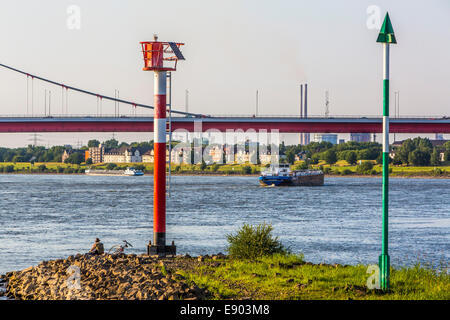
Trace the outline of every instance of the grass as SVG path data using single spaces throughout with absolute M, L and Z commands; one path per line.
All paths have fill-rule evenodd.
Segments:
M 390 176 L 404 177 L 427 176 L 450 176 L 450 166 L 426 166 L 421 167 L 415 166 L 398 166 L 390 165 L 389 168 L 391 169 Z M 346 175 L 353 175 L 357 174 L 357 165 L 350 165 L 346 160 L 341 160 L 332 165 L 327 164 L 322 159 L 318 164 L 311 166 L 315 169 L 317 169 L 321 166 L 324 168 L 329 168 L 332 170 L 331 174 Z M 382 171 L 382 165 L 376 163 L 376 161 L 372 161 L 374 164 L 372 173 L 367 175 L 381 175 Z
M 366 290 L 366 281 L 370 275 L 366 272 L 368 266 L 360 265 L 352 266 L 330 265 L 316 265 L 305 263 L 302 256 L 294 255 L 275 255 L 254 260 L 227 259 L 205 262 L 201 267 L 191 270 L 179 270 L 178 272 L 198 285 L 207 288 L 212 294 L 212 299 L 245 299 L 249 298 L 253 300 L 269 299 L 274 300 L 322 299 L 333 300 L 361 299 L 368 300 L 395 300 L 450 299 L 450 276 L 445 272 L 439 273 L 435 270 L 423 268 L 419 265 L 409 268 L 391 269 L 391 292 L 385 294 L 379 290 Z

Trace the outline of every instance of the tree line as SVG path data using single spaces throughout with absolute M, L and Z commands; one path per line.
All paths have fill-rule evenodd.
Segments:
M 345 143 L 334 145 L 328 142 L 313 142 L 307 145 L 285 146 L 283 143 L 280 147 L 280 154 L 286 155 L 286 162 L 293 164 L 297 155 L 302 154 L 313 164 L 317 164 L 320 160 L 324 160 L 329 164 L 333 164 L 340 160 L 346 160 L 349 164 L 354 165 L 360 160 L 376 160 L 380 165 L 382 162 L 382 145 L 376 142 L 359 142 L 349 141 Z M 418 138 L 404 140 L 400 147 L 391 147 L 391 152 L 395 155 L 391 161 L 395 165 L 429 166 L 430 165 L 436 166 L 442 164 L 441 157 L 441 153 L 445 153 L 443 161 L 450 161 L 450 140 L 440 146 L 433 146 L 429 138 Z
M 335 145 L 328 142 L 313 142 L 307 145 L 292 145 L 286 146 L 283 142 L 279 147 L 279 155 L 285 155 L 285 161 L 292 164 L 296 161 L 296 155 L 301 155 L 312 164 L 317 164 L 320 160 L 324 160 L 329 164 L 333 164 L 340 160 L 346 160 L 349 164 L 354 165 L 360 160 L 375 160 L 380 164 L 382 161 L 382 148 L 381 144 L 374 142 L 360 142 L 348 141 L 348 142 Z M 440 146 L 433 146 L 428 138 L 419 138 L 409 139 L 405 140 L 400 147 L 391 147 L 391 151 L 395 154 L 391 162 L 396 165 L 410 165 L 419 166 L 438 165 L 442 164 L 440 154 L 444 153 L 444 161 L 450 161 L 450 141 Z M 30 146 L 19 148 L 4 148 L 0 147 L 0 162 L 61 162 L 64 151 L 72 148 L 65 146 L 55 146 L 48 148 L 41 146 Z M 153 141 L 145 142 L 135 142 L 131 143 L 121 142 L 115 139 L 110 139 L 101 143 L 107 149 L 117 149 L 125 146 L 135 148 L 139 150 L 141 154 L 153 149 Z M 84 151 L 91 147 L 97 147 L 101 144 L 99 140 L 93 139 L 88 141 L 87 145 L 73 151 L 65 162 L 72 164 L 80 164 L 85 162 Z M 88 159 L 87 164 L 93 163 Z M 173 141 L 174 146 L 177 142 Z

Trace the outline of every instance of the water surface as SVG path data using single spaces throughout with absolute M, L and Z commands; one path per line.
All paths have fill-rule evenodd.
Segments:
M 226 234 L 235 232 L 243 223 L 255 224 L 266 222 L 274 225 L 274 234 L 294 252 L 303 253 L 307 261 L 349 264 L 376 263 L 381 250 L 381 178 L 326 178 L 324 187 L 302 187 L 264 188 L 259 186 L 256 177 L 177 176 L 172 178 L 172 194 L 167 206 L 167 240 L 176 242 L 178 253 L 200 254 L 226 252 Z M 153 176 L 135 177 L 67 175 L 0 175 L 0 273 L 21 269 L 48 259 L 61 258 L 88 250 L 96 237 L 100 237 L 107 249 L 125 239 L 135 245 L 130 252 L 143 253 L 152 235 Z M 409 265 L 419 261 L 436 264 L 442 261 L 448 263 L 450 247 L 450 179 L 390 179 L 390 252 L 392 265 Z

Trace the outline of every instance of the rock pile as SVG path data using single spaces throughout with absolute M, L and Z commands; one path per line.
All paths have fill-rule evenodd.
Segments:
M 81 254 L 64 259 L 49 261 L 44 261 L 35 267 L 30 267 L 21 271 L 10 272 L 6 274 L 5 279 L 7 283 L 6 294 L 9 298 L 18 299 L 36 299 L 40 300 L 57 299 L 121 299 L 130 300 L 134 299 L 171 300 L 181 299 L 188 300 L 204 299 L 208 297 L 209 292 L 186 280 L 181 274 L 176 272 L 178 266 L 184 266 L 197 263 L 196 259 L 188 257 L 161 258 L 145 255 L 121 255 L 115 256 L 111 255 L 91 256 Z

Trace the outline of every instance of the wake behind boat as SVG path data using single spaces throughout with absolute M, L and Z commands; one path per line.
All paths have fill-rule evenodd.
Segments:
M 269 170 L 262 172 L 260 178 L 259 176 L 259 181 L 262 186 L 320 186 L 324 184 L 324 173 L 320 170 L 299 170 L 291 171 L 289 164 L 281 164 L 277 167 L 271 166 Z
M 110 175 L 129 176 L 140 176 L 144 175 L 143 171 L 135 169 L 136 168 L 128 168 L 125 170 L 105 170 L 89 169 L 85 170 L 85 174 L 88 175 Z

